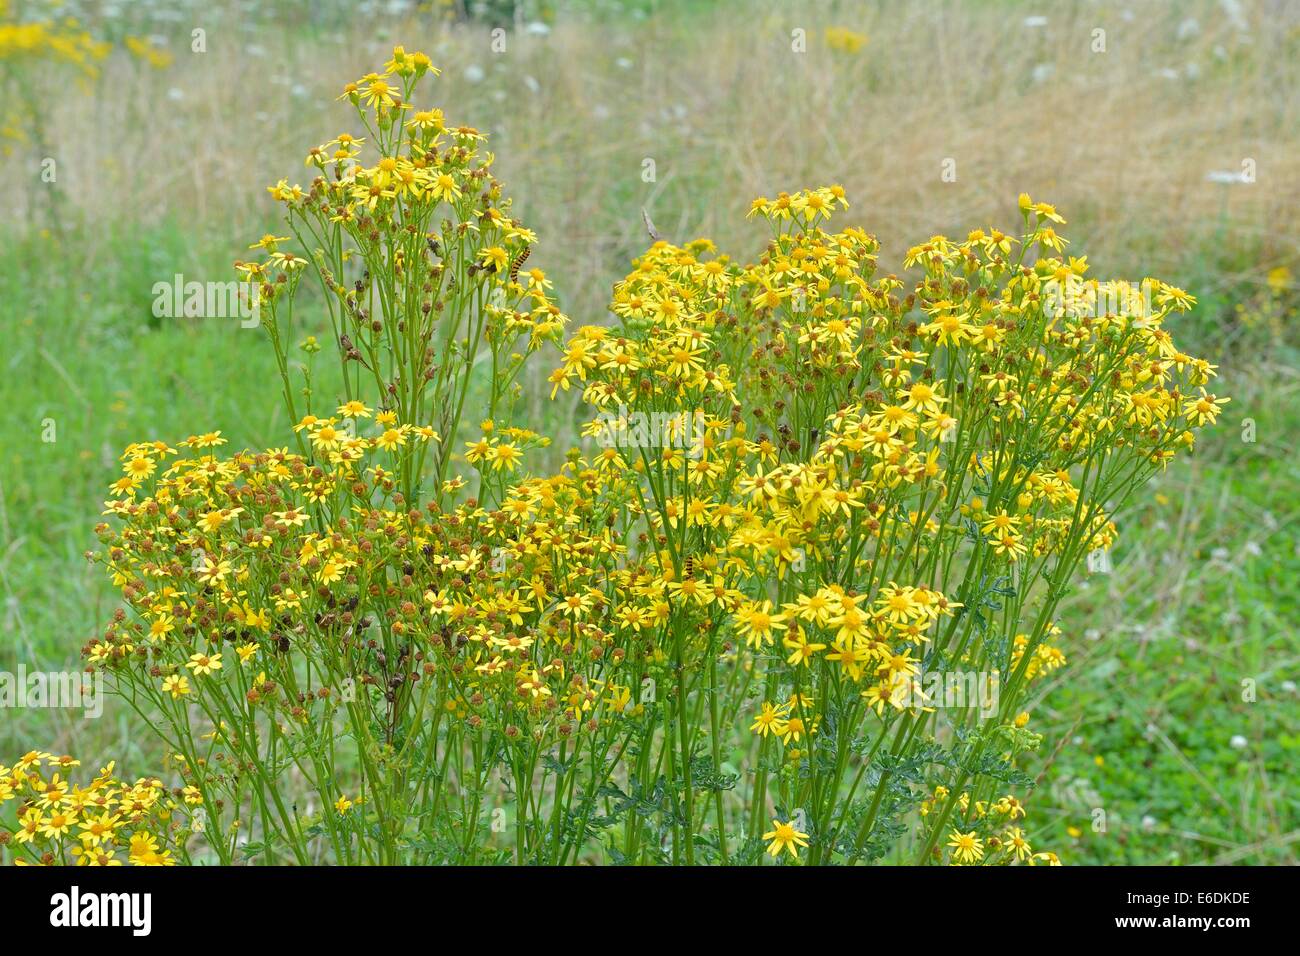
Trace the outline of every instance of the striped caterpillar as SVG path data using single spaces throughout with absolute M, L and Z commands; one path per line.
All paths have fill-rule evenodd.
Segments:
M 531 252 L 531 247 L 526 247 L 514 260 L 509 271 L 509 278 L 511 282 L 516 282 L 519 270 L 523 264 L 528 258 Z

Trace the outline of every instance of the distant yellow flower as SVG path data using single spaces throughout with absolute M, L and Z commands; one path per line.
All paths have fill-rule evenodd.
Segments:
M 825 39 L 828 46 L 832 49 L 848 53 L 857 53 L 868 41 L 868 35 L 843 27 L 833 26 L 825 29 Z

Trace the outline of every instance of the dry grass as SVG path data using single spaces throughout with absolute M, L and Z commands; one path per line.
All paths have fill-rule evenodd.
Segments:
M 639 210 L 646 205 L 663 234 L 680 241 L 704 233 L 745 254 L 762 241 L 742 216 L 751 197 L 823 182 L 842 182 L 854 203 L 851 216 L 883 239 L 885 268 L 894 268 L 901 250 L 935 232 L 957 233 L 987 223 L 1015 227 L 1015 196 L 1022 190 L 1053 202 L 1075 221 L 1069 233 L 1100 267 L 1121 274 L 1178 270 L 1215 243 L 1250 260 L 1215 264 L 1233 269 L 1295 259 L 1296 235 L 1286 209 L 1300 182 L 1300 126 L 1296 94 L 1300 10 L 1279 1 L 1244 5 L 1236 21 L 1216 2 L 1046 4 L 1046 26 L 1025 22 L 1038 8 L 1018 3 L 923 0 L 874 4 L 725 4 L 609 23 L 561 20 L 548 37 L 509 34 L 506 53 L 492 53 L 486 29 L 410 22 L 358 26 L 355 36 L 260 33 L 251 39 L 233 20 L 209 28 L 209 53 L 180 52 L 173 67 L 159 73 L 124 60 L 111 63 L 95 95 L 52 96 L 49 122 L 67 195 L 92 228 L 108 220 L 145 223 L 172 216 L 229 238 L 233 258 L 243 234 L 259 228 L 270 208 L 263 187 L 281 176 L 302 179 L 304 149 L 347 128 L 348 108 L 329 104 L 341 84 L 380 64 L 394 41 L 429 51 L 446 72 L 427 93 L 454 118 L 488 130 L 520 212 L 543 236 L 539 258 L 559 276 L 565 302 L 585 320 L 600 314 L 610 282 L 645 243 Z M 863 31 L 871 38 L 857 54 L 828 49 L 823 30 L 832 24 Z M 1212 170 L 1238 170 L 1248 157 L 1257 164 L 1254 184 L 1225 186 L 1206 180 Z M 806 30 L 807 52 L 792 52 L 792 30 Z M 1098 27 L 1106 31 L 1106 53 L 1090 50 Z M 646 158 L 656 161 L 657 182 L 642 182 Z M 955 161 L 956 182 L 942 181 L 942 163 Z

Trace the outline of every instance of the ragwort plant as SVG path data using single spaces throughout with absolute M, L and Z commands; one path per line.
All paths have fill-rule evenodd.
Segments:
M 1022 233 L 978 229 L 959 242 L 937 236 L 907 253 L 918 282 L 876 275 L 876 240 L 858 228 L 827 229 L 848 201 L 836 186 L 756 200 L 750 212 L 771 234 L 757 262 L 741 266 L 702 240 L 681 247 L 658 240 L 614 289 L 611 324 L 584 325 L 569 337 L 543 271 L 523 267 L 536 237 L 512 218 L 479 132 L 409 103 L 430 62 L 399 48 L 384 69 L 345 88 L 365 130 L 310 151 L 311 186 L 275 185 L 289 235 L 261 240 L 262 258 L 238 266 L 254 285 L 294 425 L 291 447 L 219 457 L 220 432 L 128 447 L 99 554 L 126 603 L 84 653 L 166 743 L 178 785 L 170 825 L 177 857 L 232 862 L 754 863 L 771 857 L 818 864 L 888 860 L 969 864 L 1058 862 L 1032 845 L 1017 757 L 1039 743 L 1025 710 L 1032 681 L 1064 664 L 1053 615 L 1080 563 L 1109 549 L 1121 507 L 1225 402 L 1204 390 L 1215 368 L 1178 351 L 1163 323 L 1195 302 L 1166 284 L 1093 281 L 1084 258 L 1066 257 L 1054 208 L 1021 196 Z M 512 421 L 523 367 L 541 349 L 554 355 L 550 395 L 579 390 L 591 419 L 555 474 L 532 474 L 524 462 L 546 439 Z M 334 349 L 308 339 L 294 302 L 308 273 L 325 295 Z M 343 394 L 319 396 L 310 363 L 323 350 L 341 363 Z M 40 819 L 24 853 L 42 854 Z M 6 801 L 29 779 L 20 761 Z

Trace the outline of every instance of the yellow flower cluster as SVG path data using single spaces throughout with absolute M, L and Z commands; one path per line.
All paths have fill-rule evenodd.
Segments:
M 27 58 L 67 63 L 75 67 L 85 76 L 92 77 L 97 74 L 97 63 L 105 57 L 111 48 L 111 44 L 96 40 L 74 20 L 68 19 L 63 21 L 0 22 L 0 60 Z M 0 21 L 8 15 L 7 3 L 0 6 Z
M 59 757 L 33 750 L 17 760 L 12 767 L 0 766 L 0 814 L 13 811 L 12 832 L 0 830 L 0 853 L 7 849 L 16 865 L 54 865 L 121 866 L 124 861 L 136 866 L 171 866 L 184 851 L 179 842 L 189 833 L 178 822 L 189 815 L 176 810 L 180 804 L 156 778 L 141 778 L 130 784 L 116 779 L 111 762 L 84 786 L 74 784 L 69 777 L 80 761 L 68 756 Z
M 968 865 L 1015 864 L 1060 866 L 1061 862 L 1056 853 L 1049 851 L 1034 851 L 1024 831 L 1025 808 L 1017 798 L 1010 794 L 988 801 L 974 800 L 969 792 L 953 794 L 944 786 L 940 786 L 921 804 L 920 813 L 924 818 L 946 805 L 955 809 L 948 841 L 949 865 Z M 937 849 L 933 852 L 936 858 L 942 854 Z

